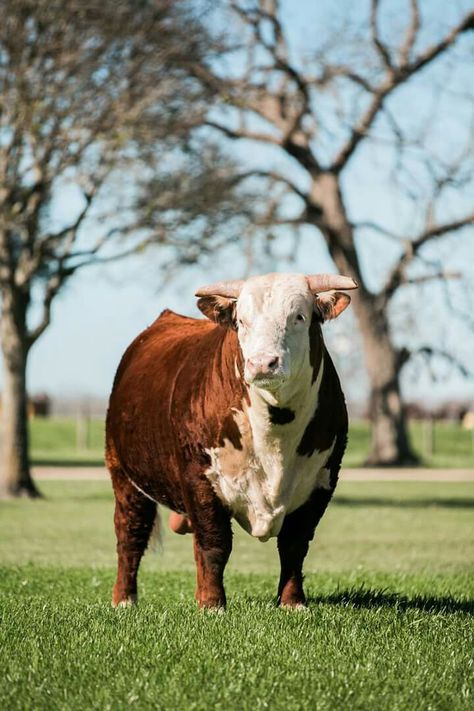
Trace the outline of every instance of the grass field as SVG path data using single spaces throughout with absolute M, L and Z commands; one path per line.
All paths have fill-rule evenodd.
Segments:
M 87 447 L 77 448 L 77 422 L 73 419 L 53 419 L 35 419 L 30 422 L 32 460 L 36 464 L 103 464 L 104 424 L 102 420 L 90 420 L 87 436 Z M 474 467 L 473 434 L 454 423 L 439 422 L 435 424 L 433 435 L 433 455 L 428 455 L 424 449 L 423 423 L 412 421 L 410 428 L 414 446 L 423 459 L 426 466 L 446 468 Z M 345 467 L 356 467 L 362 465 L 368 453 L 370 442 L 370 432 L 368 423 L 364 421 L 352 421 L 350 429 L 348 448 L 344 460 Z
M 236 529 L 234 549 L 226 578 L 229 606 L 225 616 L 198 612 L 193 599 L 194 569 L 191 538 L 165 534 L 163 553 L 147 553 L 140 578 L 140 605 L 135 609 L 112 611 L 109 602 L 115 563 L 110 484 L 96 482 L 42 482 L 47 500 L 0 503 L 0 708 L 5 709 L 277 709 L 391 709 L 472 709 L 472 675 L 474 572 L 473 532 L 474 484 L 342 482 L 313 544 L 306 564 L 309 611 L 289 613 L 274 606 L 278 569 L 274 541 L 262 544 Z

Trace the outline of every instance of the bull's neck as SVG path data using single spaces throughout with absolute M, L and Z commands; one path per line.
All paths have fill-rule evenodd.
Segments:
M 284 437 L 289 430 L 298 430 L 305 427 L 314 414 L 318 404 L 319 392 L 323 376 L 324 366 L 324 360 L 323 353 L 318 363 L 318 370 L 314 373 L 313 364 L 308 360 L 296 378 L 292 379 L 293 387 L 287 386 L 274 391 L 267 391 L 251 385 L 247 386 L 251 405 L 250 417 L 253 431 L 264 430 L 272 437 Z

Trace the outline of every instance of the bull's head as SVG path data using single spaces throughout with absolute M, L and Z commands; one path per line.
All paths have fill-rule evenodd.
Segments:
M 274 392 L 299 375 L 302 369 L 310 360 L 310 346 L 309 329 L 315 320 L 320 322 L 337 317 L 350 303 L 350 297 L 339 289 L 349 290 L 357 288 L 356 282 L 350 277 L 323 274 L 306 276 L 294 274 L 276 274 L 252 277 L 245 281 L 239 280 L 223 282 L 200 288 L 195 295 L 199 297 L 198 307 L 209 318 L 220 324 L 236 329 L 244 360 L 244 377 L 248 383 L 264 390 Z

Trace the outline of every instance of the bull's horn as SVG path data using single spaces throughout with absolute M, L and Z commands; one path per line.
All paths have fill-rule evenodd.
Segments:
M 358 288 L 358 285 L 356 281 L 350 277 L 341 275 L 323 274 L 315 274 L 306 276 L 309 287 L 312 292 L 320 292 L 329 291 L 334 289 L 347 290 Z
M 223 281 L 210 285 L 199 288 L 195 294 L 197 297 L 212 296 L 218 296 L 237 299 L 244 283 L 244 280 L 231 280 L 229 281 Z

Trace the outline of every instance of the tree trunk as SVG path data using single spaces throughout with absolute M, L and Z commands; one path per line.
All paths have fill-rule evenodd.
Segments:
M 0 491 L 0 497 L 5 498 L 23 496 L 35 498 L 41 496 L 32 479 L 29 464 L 26 377 L 26 367 L 29 348 L 26 333 L 26 318 L 27 298 L 19 299 L 4 293 L 2 299 L 1 341 L 4 364 L 4 382 L 1 407 L 2 413 Z
M 371 448 L 365 464 L 384 466 L 405 466 L 419 463 L 419 459 L 413 450 L 408 433 L 407 421 L 400 388 L 400 376 L 401 362 L 398 351 L 391 340 L 386 312 L 375 307 L 374 298 L 365 293 L 355 302 L 355 309 L 360 328 L 370 386 L 369 407 L 369 414 L 372 425 Z
M 330 254 L 340 273 L 353 277 L 359 283 L 359 288 L 353 295 L 353 305 L 360 331 L 370 385 L 370 417 L 372 425 L 372 437 L 371 448 L 366 463 L 371 465 L 388 466 L 416 464 L 419 460 L 411 446 L 400 388 L 400 378 L 401 360 L 390 334 L 387 311 L 378 298 L 367 290 L 363 281 L 354 239 L 353 227 L 347 217 L 338 181 L 338 176 L 330 173 L 323 173 L 314 181 L 311 193 L 312 207 L 316 209 L 313 222 L 324 234 Z

